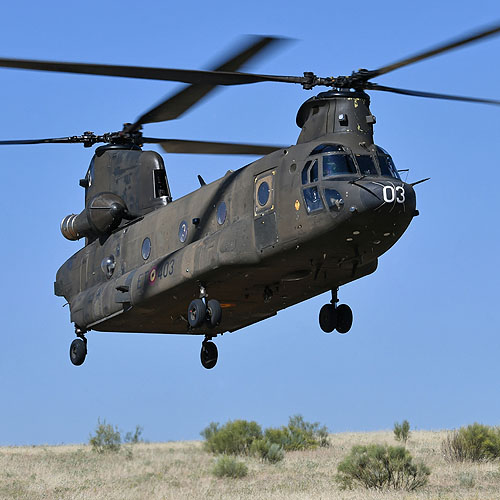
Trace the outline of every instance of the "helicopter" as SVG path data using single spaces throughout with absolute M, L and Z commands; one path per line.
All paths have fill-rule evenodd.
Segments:
M 441 53 L 500 33 L 500 24 L 434 47 L 375 70 L 360 69 L 348 76 L 320 77 L 308 71 L 302 76 L 267 75 L 239 72 L 243 65 L 281 41 L 273 37 L 257 37 L 209 71 L 11 59 L 0 59 L 0 66 L 23 69 L 173 81 L 188 85 L 116 132 L 55 138 L 0 141 L 0 146 L 52 143 L 81 143 L 85 148 L 104 143 L 96 148 L 85 176 L 78 182 L 85 190 L 85 208 L 78 214 L 69 214 L 60 222 L 62 235 L 73 242 L 85 238 L 85 245 L 58 269 L 53 293 L 67 300 L 76 336 L 70 346 L 70 361 L 78 367 L 87 357 L 87 332 L 94 331 L 203 335 L 200 357 L 203 368 L 212 369 L 218 361 L 218 349 L 213 339 L 276 315 L 279 311 L 330 290 L 332 299 L 319 312 L 319 327 L 325 332 L 348 333 L 353 323 L 353 312 L 347 304 L 339 304 L 339 287 L 375 272 L 379 258 L 400 239 L 417 213 L 415 186 L 428 178 L 411 183 L 404 182 L 389 153 L 373 141 L 373 128 L 376 120 L 370 109 L 370 96 L 364 91 L 379 91 L 421 97 L 500 105 L 497 100 L 402 89 L 375 84 L 372 79 Z M 145 124 L 177 119 L 217 87 L 260 82 L 294 83 L 309 91 L 318 86 L 329 88 L 305 101 L 298 110 L 296 122 L 301 130 L 295 145 L 288 146 L 195 141 L 146 137 L 141 131 Z M 262 157 L 208 184 L 199 176 L 199 189 L 173 201 L 163 158 L 157 152 L 143 150 L 144 144 L 157 144 L 167 153 L 258 155 Z

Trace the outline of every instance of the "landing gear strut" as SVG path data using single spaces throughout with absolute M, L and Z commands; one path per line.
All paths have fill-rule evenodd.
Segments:
M 69 354 L 71 362 L 76 366 L 82 365 L 85 360 L 87 353 L 87 340 L 84 334 L 85 332 L 78 327 L 75 327 L 75 331 L 78 337 L 71 342 Z
M 220 323 L 222 318 L 222 309 L 218 300 L 213 299 L 209 299 L 205 287 L 200 284 L 200 297 L 191 301 L 189 305 L 187 317 L 190 328 L 199 328 L 204 326 L 210 329 L 217 327 Z M 218 351 L 216 345 L 211 340 L 215 335 L 206 335 L 202 345 L 200 356 L 201 362 L 204 368 L 211 369 L 216 365 L 218 357 Z
M 338 301 L 338 288 L 332 290 L 332 299 L 330 304 L 325 304 L 321 309 L 319 315 L 319 323 L 322 330 L 327 333 L 331 333 L 335 329 L 342 334 L 347 333 L 351 328 L 353 320 L 353 314 L 351 308 L 345 304 L 337 305 Z

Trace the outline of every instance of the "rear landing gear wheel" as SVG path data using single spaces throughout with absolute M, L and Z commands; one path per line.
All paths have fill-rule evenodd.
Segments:
M 200 299 L 195 299 L 189 304 L 188 311 L 188 320 L 189 324 L 192 328 L 196 328 L 201 326 L 204 322 L 206 318 L 206 307 L 204 302 Z
M 208 369 L 212 369 L 216 365 L 218 358 L 218 350 L 216 345 L 212 342 L 206 340 L 203 341 L 200 355 L 201 362 L 204 368 Z
M 333 304 L 325 304 L 321 309 L 319 315 L 319 323 L 322 330 L 327 333 L 331 333 L 337 326 L 337 310 Z
M 76 366 L 82 365 L 85 360 L 87 352 L 86 342 L 83 338 L 78 338 L 73 340 L 70 347 L 70 359 L 72 363 Z
M 339 334 L 343 334 L 347 333 L 351 328 L 353 320 L 353 314 L 351 308 L 345 304 L 341 304 L 336 308 L 337 316 L 337 324 L 336 328 Z
M 209 299 L 207 305 L 207 320 L 210 328 L 213 328 L 219 325 L 222 317 L 222 310 L 219 301 L 213 299 Z

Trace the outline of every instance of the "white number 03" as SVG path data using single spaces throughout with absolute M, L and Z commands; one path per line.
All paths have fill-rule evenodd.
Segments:
M 385 185 L 383 188 L 383 198 L 386 203 L 392 203 L 395 201 L 398 203 L 405 203 L 405 192 L 403 186 L 398 186 L 394 187 Z

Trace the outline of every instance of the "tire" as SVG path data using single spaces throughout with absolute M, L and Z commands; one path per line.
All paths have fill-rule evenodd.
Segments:
M 203 367 L 207 369 L 212 369 L 216 365 L 218 358 L 218 350 L 216 345 L 212 342 L 207 341 L 202 343 L 202 346 L 200 356 L 201 362 Z
M 339 333 L 344 334 L 348 332 L 351 328 L 353 320 L 353 314 L 351 309 L 347 304 L 342 304 L 337 307 L 337 324 L 336 328 Z
M 200 326 L 204 323 L 206 316 L 206 307 L 204 302 L 200 299 L 194 299 L 190 304 L 188 310 L 188 323 L 192 328 L 196 328 Z
M 207 308 L 207 319 L 209 323 L 209 328 L 213 328 L 219 325 L 222 318 L 222 310 L 219 301 L 215 300 L 216 299 L 212 299 L 208 301 Z
M 80 338 L 76 338 L 78 339 L 74 339 L 70 346 L 70 359 L 73 365 L 78 366 L 82 365 L 85 360 L 87 352 L 86 344 L 84 340 Z
M 331 333 L 337 326 L 337 311 L 334 306 L 335 305 L 329 304 L 325 304 L 321 309 L 319 315 L 319 320 L 320 328 L 326 333 Z

